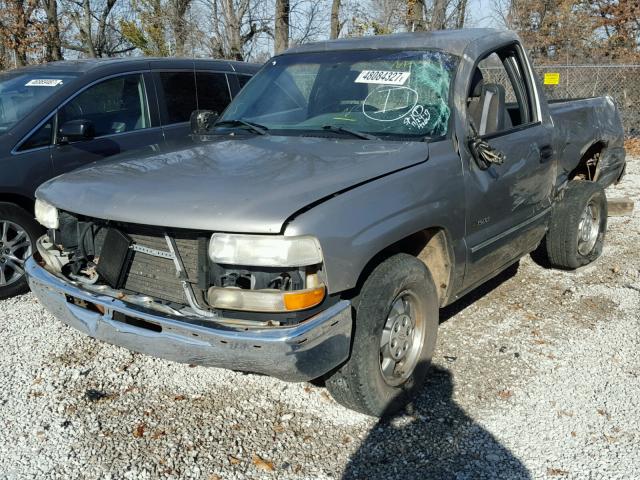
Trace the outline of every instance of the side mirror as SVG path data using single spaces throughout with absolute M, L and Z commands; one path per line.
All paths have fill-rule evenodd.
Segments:
M 59 129 L 59 137 L 62 143 L 66 143 L 93 139 L 95 136 L 95 126 L 90 120 L 80 119 L 65 122 Z
M 472 123 L 467 142 L 469 149 L 476 163 L 481 170 L 486 170 L 492 166 L 490 165 L 499 165 L 503 164 L 506 158 L 505 154 L 493 148 L 488 142 L 481 138 Z
M 192 112 L 190 119 L 191 133 L 193 134 L 202 135 L 207 134 L 210 128 L 214 125 L 220 115 L 216 112 L 208 110 L 196 110 Z

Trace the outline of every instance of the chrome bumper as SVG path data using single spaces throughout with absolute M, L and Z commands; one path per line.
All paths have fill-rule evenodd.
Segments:
M 92 337 L 139 352 L 178 362 L 265 374 L 287 381 L 306 381 L 319 377 L 348 359 L 352 324 L 350 302 L 343 300 L 299 324 L 291 327 L 274 327 L 248 330 L 227 328 L 216 321 L 205 320 L 198 325 L 129 304 L 112 297 L 89 292 L 39 266 L 31 257 L 25 264 L 29 285 L 42 304 L 61 321 Z M 92 303 L 104 309 L 104 314 L 81 307 L 69 301 L 70 297 Z M 154 327 L 150 329 L 114 319 L 114 312 L 120 312 L 136 323 Z

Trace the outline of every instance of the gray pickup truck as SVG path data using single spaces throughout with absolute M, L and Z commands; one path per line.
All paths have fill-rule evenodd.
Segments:
M 95 338 L 169 360 L 271 375 L 287 381 L 322 379 L 335 399 L 349 408 L 380 417 L 401 407 L 424 383 L 436 343 L 439 311 L 541 245 L 553 266 L 571 270 L 595 260 L 602 251 L 607 219 L 605 189 L 624 174 L 623 129 L 615 103 L 607 97 L 548 104 L 518 36 L 509 32 L 481 29 L 338 40 L 297 47 L 271 59 L 222 113 L 198 111 L 192 115 L 192 139 L 152 154 L 126 154 L 52 179 L 37 190 L 36 217 L 49 232 L 36 243 L 38 252 L 26 264 L 30 286 L 42 303 L 63 322 Z

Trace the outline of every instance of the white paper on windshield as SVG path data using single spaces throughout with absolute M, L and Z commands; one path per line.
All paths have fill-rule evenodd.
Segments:
M 58 79 L 33 79 L 28 82 L 24 85 L 27 86 L 50 87 L 54 87 L 62 84 L 64 80 Z
M 403 85 L 410 76 L 410 72 L 379 71 L 367 70 L 363 70 L 358 76 L 355 81 L 355 83 L 381 84 L 386 85 Z

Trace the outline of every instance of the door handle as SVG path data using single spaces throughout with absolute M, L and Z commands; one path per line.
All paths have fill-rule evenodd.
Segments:
M 552 159 L 553 157 L 553 149 L 550 145 L 546 145 L 540 148 L 540 163 L 544 163 Z

